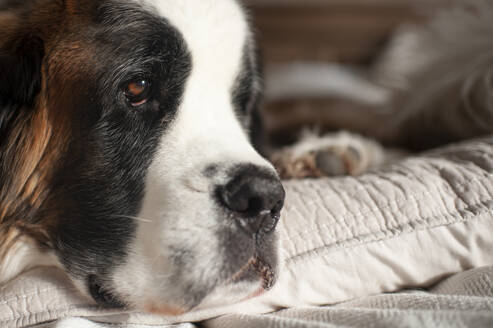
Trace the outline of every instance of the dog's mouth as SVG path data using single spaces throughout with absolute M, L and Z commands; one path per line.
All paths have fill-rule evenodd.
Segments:
M 238 272 L 234 274 L 232 278 L 227 281 L 227 283 L 233 283 L 241 281 L 249 278 L 253 275 L 261 278 L 262 289 L 266 291 L 270 290 L 273 286 L 275 284 L 276 276 L 273 269 L 271 265 L 266 262 L 259 254 L 254 254 L 249 260 Z
M 258 251 L 251 256 L 247 262 L 228 279 L 219 284 L 215 289 L 190 310 L 201 310 L 215 308 L 243 302 L 260 296 L 272 289 L 276 282 L 277 278 L 277 262 L 269 263 L 259 250 Z
M 242 251 L 224 258 L 223 268 L 220 276 L 210 276 L 210 283 L 201 284 L 197 281 L 190 284 L 187 292 L 175 290 L 175 299 L 170 299 L 165 312 L 163 306 L 154 306 L 159 305 L 169 297 L 163 289 L 162 301 L 160 296 L 146 304 L 138 305 L 134 301 L 126 300 L 125 296 L 119 294 L 118 288 L 109 282 L 107 275 L 92 274 L 86 279 L 89 292 L 97 304 L 105 308 L 115 308 L 124 309 L 133 304 L 147 312 L 152 312 L 148 309 L 154 309 L 152 313 L 166 314 L 171 313 L 169 304 L 177 304 L 181 314 L 205 307 L 215 307 L 224 305 L 224 302 L 231 303 L 241 302 L 261 295 L 273 288 L 277 280 L 278 264 L 277 235 L 271 233 L 258 233 L 253 240 L 241 242 L 237 241 L 241 236 L 247 240 L 243 235 L 236 236 L 234 242 L 244 247 L 239 247 Z M 178 286 L 183 285 L 183 280 L 166 282 Z M 181 276 L 175 276 L 175 279 L 181 279 Z M 133 295 L 127 295 L 132 299 Z M 229 240 L 225 244 L 233 241 Z
M 255 271 L 259 274 L 262 281 L 262 288 L 267 291 L 271 289 L 275 283 L 276 279 L 276 276 L 273 269 L 271 265 L 266 262 L 261 258 L 257 256 L 255 256 L 252 264 Z
M 261 284 L 260 288 L 256 290 L 253 294 L 247 295 L 244 300 L 258 296 L 271 289 L 274 285 L 276 281 L 276 276 L 274 268 L 258 254 L 254 254 L 244 266 L 223 284 L 225 285 L 238 283 L 243 281 L 260 280 Z M 95 300 L 98 305 L 107 308 L 121 309 L 126 307 L 126 304 L 112 293 L 112 292 L 105 288 L 103 283 L 97 275 L 90 275 L 88 278 L 88 285 L 91 297 Z

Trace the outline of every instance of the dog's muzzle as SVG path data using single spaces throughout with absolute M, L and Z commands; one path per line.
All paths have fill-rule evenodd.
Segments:
M 272 288 L 277 279 L 279 262 L 278 253 L 278 237 L 275 230 L 280 218 L 285 198 L 285 191 L 280 180 L 272 168 L 250 164 L 243 164 L 221 171 L 218 164 L 205 171 L 204 176 L 211 181 L 208 191 L 212 192 L 213 204 L 210 211 L 216 216 L 204 215 L 203 219 L 213 223 L 212 227 L 202 228 L 204 235 L 176 235 L 174 244 L 166 245 L 169 258 L 163 258 L 163 263 L 170 263 L 169 267 L 159 264 L 154 268 L 148 269 L 152 274 L 147 276 L 148 284 L 161 284 L 160 280 L 154 277 L 163 276 L 163 272 L 167 272 L 164 283 L 168 284 L 168 290 L 163 289 L 161 299 L 159 295 L 147 300 L 154 308 L 161 309 L 161 304 L 172 305 L 186 312 L 199 307 L 206 308 L 216 303 L 215 298 L 237 301 L 260 294 Z M 118 289 L 106 274 L 89 275 L 87 282 L 90 294 L 98 304 L 108 307 L 124 307 L 132 304 L 125 295 L 118 295 Z M 202 247 L 194 248 L 202 243 L 207 243 L 207 237 L 218 239 L 210 241 L 210 254 L 204 253 Z M 214 273 L 204 277 L 202 269 L 207 264 Z M 211 194 L 201 193 L 194 193 L 195 196 L 206 197 L 209 203 Z M 145 236 L 150 239 L 161 234 L 152 235 L 153 230 L 148 230 Z M 194 213 L 194 209 L 183 208 L 184 216 L 188 213 Z M 186 244 L 192 239 L 202 242 Z M 159 254 L 159 248 L 150 250 Z M 165 313 L 159 310 L 155 313 Z

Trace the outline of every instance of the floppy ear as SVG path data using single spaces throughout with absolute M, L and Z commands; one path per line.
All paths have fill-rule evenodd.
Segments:
M 42 39 L 34 34 L 30 25 L 27 21 L 8 11 L 0 11 L 0 120 L 0 138 L 4 139 L 7 126 L 12 118 L 16 115 L 20 108 L 27 108 L 32 107 L 35 98 L 39 91 L 41 83 L 41 65 L 44 55 L 44 45 Z
M 31 106 L 35 97 L 39 91 L 41 83 L 41 65 L 44 55 L 44 47 L 43 42 L 40 38 L 29 33 L 23 34 L 14 32 L 13 35 L 7 36 L 9 40 L 0 40 L 0 106 L 5 107 Z M 0 36 L 1 39 L 5 36 Z

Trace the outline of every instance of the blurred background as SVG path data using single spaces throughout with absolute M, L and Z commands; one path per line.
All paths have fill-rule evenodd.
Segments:
M 304 126 L 316 126 L 322 131 L 331 131 L 340 128 L 341 121 L 345 128 L 351 129 L 355 121 L 353 117 L 345 117 L 347 106 L 378 106 L 379 101 L 378 90 L 370 100 L 360 101 L 341 96 L 340 92 L 334 95 L 327 92 L 298 92 L 300 84 L 316 84 L 320 85 L 321 81 L 313 81 L 313 76 L 330 74 L 338 81 L 343 81 L 347 76 L 337 71 L 339 66 L 351 70 L 369 80 L 390 40 L 399 27 L 408 24 L 419 24 L 447 2 L 439 0 L 244 0 L 251 13 L 265 67 L 267 90 L 264 114 L 264 120 L 272 138 L 279 145 L 293 142 L 299 134 L 300 128 Z M 305 72 L 308 66 L 314 73 L 310 76 L 299 75 L 300 81 L 290 89 L 286 84 L 286 75 L 296 71 L 297 67 Z M 369 125 L 379 124 L 377 117 L 374 122 L 366 122 Z M 334 119 L 334 113 L 338 113 L 337 123 Z M 355 130 L 362 130 L 359 125 Z

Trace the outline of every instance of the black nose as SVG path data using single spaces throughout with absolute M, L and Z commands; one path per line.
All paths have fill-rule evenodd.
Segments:
M 276 226 L 280 216 L 280 212 L 283 206 L 285 197 L 285 191 L 278 177 L 269 170 L 252 165 L 243 166 L 235 172 L 234 176 L 226 186 L 219 188 L 219 195 L 224 206 L 235 213 L 235 217 L 239 220 L 240 225 L 249 233 L 255 234 L 259 232 L 267 233 L 273 230 Z

